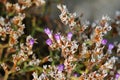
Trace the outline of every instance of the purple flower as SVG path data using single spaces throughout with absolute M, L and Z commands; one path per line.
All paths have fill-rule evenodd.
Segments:
M 44 31 L 48 36 L 51 35 L 52 35 L 52 33 L 49 28 L 45 28 Z
M 58 43 L 60 40 L 60 33 L 58 33 L 54 35 L 55 38 Z
M 29 41 L 29 44 L 32 45 L 33 45 L 35 41 L 32 37 Z
M 116 79 L 120 78 L 120 74 L 118 73 L 116 73 L 115 77 Z
M 70 42 L 73 35 L 72 32 L 69 32 L 67 36 L 67 38 Z
M 65 66 L 63 65 L 65 64 L 60 64 L 59 66 L 58 64 L 58 69 L 59 71 L 63 71 Z
M 114 45 L 113 44 L 109 44 L 108 46 L 108 50 L 112 50 L 114 47 Z
M 79 75 L 79 74 L 75 72 L 74 75 L 76 77 L 80 76 Z
M 105 39 L 104 39 L 100 42 L 104 45 L 108 44 L 107 43 L 107 40 Z
M 47 39 L 46 42 L 46 44 L 50 46 L 52 44 L 52 40 L 51 39 Z

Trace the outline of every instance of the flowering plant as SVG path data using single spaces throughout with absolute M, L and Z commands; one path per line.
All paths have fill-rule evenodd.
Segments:
M 26 16 L 25 9 L 30 8 L 32 5 L 41 6 L 45 4 L 45 0 L 18 0 L 18 2 L 14 4 L 11 3 L 4 0 L 2 2 L 5 6 L 8 15 L 6 18 L 2 17 L 0 17 L 0 38 L 2 42 L 0 44 L 0 56 L 1 62 L 0 60 L 1 67 L 4 73 L 2 77 L 0 74 L 0 79 L 4 80 L 11 79 L 16 79 L 11 77 L 10 76 L 10 75 L 15 76 L 23 75 L 29 77 L 26 79 L 30 80 L 32 75 L 32 80 L 103 80 L 105 79 L 110 80 L 114 79 L 118 80 L 120 77 L 120 73 L 116 71 L 118 70 L 118 68 L 117 64 L 119 53 L 120 55 L 120 43 L 116 42 L 114 43 L 110 43 L 108 39 L 104 36 L 106 36 L 108 32 L 110 35 L 112 29 L 120 29 L 119 24 L 120 26 L 120 15 L 117 15 L 115 20 L 110 18 L 107 16 L 103 16 L 102 19 L 97 22 L 93 25 L 85 23 L 81 23 L 80 19 L 76 16 L 76 13 L 71 13 L 67 10 L 66 6 L 61 4 L 57 5 L 57 7 L 60 11 L 61 13 L 59 16 L 62 23 L 60 24 L 67 26 L 66 31 L 64 32 L 60 32 L 54 33 L 56 32 L 47 27 L 42 30 L 39 28 L 36 29 L 39 31 L 43 31 L 48 37 L 48 38 L 45 42 L 48 46 L 49 54 L 44 57 L 40 57 L 43 55 L 39 54 L 37 57 L 36 53 L 34 53 L 38 51 L 33 47 L 34 43 L 38 44 L 37 39 L 34 39 L 31 35 L 25 36 L 27 38 L 24 40 L 20 38 L 25 34 L 24 32 L 25 24 L 23 24 L 23 20 L 24 20 Z M 33 19 L 33 26 L 35 26 L 35 21 L 37 20 Z M 31 76 L 24 75 L 27 74 L 27 73 L 31 75 Z M 38 47 L 37 45 L 35 48 Z

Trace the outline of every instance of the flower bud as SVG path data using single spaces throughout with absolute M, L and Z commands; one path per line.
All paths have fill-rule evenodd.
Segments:
M 55 38 L 58 43 L 60 43 L 60 33 L 58 33 L 54 35 Z
M 108 46 L 108 50 L 112 50 L 114 47 L 114 45 L 113 44 L 109 44 Z
M 67 36 L 67 38 L 70 42 L 73 35 L 72 32 L 69 32 Z
M 59 65 L 58 66 L 58 71 L 63 71 L 65 66 L 63 65 L 65 64 L 61 64 Z
M 45 28 L 44 31 L 48 36 L 50 38 L 52 38 L 52 33 L 49 28 Z
M 106 45 L 107 44 L 107 40 L 105 39 L 104 39 L 101 41 L 102 45 Z
M 51 44 L 52 46 L 52 40 L 51 39 L 47 39 L 46 42 L 46 44 L 50 46 Z
M 35 41 L 32 37 L 29 41 L 30 45 L 33 45 Z

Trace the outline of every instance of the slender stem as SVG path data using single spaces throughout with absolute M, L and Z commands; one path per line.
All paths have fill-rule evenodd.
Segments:
M 4 80 L 7 80 L 9 75 L 9 72 L 7 70 L 5 73 Z
M 0 60 L 2 57 L 3 48 L 0 48 Z
M 6 70 L 5 73 L 4 80 L 7 80 L 9 75 L 10 74 L 14 72 L 16 65 L 16 63 L 14 63 L 14 64 L 10 71 Z

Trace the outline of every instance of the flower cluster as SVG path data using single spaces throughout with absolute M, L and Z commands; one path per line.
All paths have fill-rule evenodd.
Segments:
M 6 80 L 11 76 L 8 75 L 12 75 L 15 76 L 20 74 L 26 76 L 29 80 L 32 75 L 33 80 L 105 80 L 103 79 L 111 80 L 115 79 L 116 80 L 120 79 L 120 72 L 116 70 L 118 70 L 116 65 L 119 58 L 116 57 L 120 55 L 120 43 L 117 42 L 113 43 L 105 36 L 109 33 L 111 33 L 112 28 L 113 30 L 114 28 L 119 35 L 120 26 L 119 28 L 120 22 L 120 12 L 117 12 L 116 15 L 115 20 L 113 20 L 109 17 L 107 16 L 103 16 L 102 19 L 94 23 L 94 25 L 89 23 L 90 22 L 82 23 L 81 22 L 79 18 L 78 18 L 76 13 L 70 13 L 65 5 L 60 4 L 56 6 L 60 10 L 61 14 L 59 16 L 61 21 L 64 25 L 68 27 L 65 32 L 56 32 L 51 29 L 47 28 L 49 27 L 43 29 L 43 32 L 47 35 L 48 39 L 46 39 L 45 44 L 46 42 L 49 52 L 49 54 L 41 54 L 41 53 L 38 48 L 34 49 L 39 46 L 32 46 L 36 43 L 36 39 L 33 38 L 33 35 L 24 35 L 24 31 L 25 27 L 24 20 L 26 16 L 25 11 L 26 9 L 31 7 L 33 5 L 40 6 L 46 3 L 45 2 L 44 0 L 19 0 L 15 3 L 13 4 L 4 0 L 0 2 L 4 3 L 8 15 L 5 17 L 0 17 L 0 66 L 1 64 L 3 71 L 4 69 L 4 75 L 3 79 Z M 34 29 L 32 34 L 37 30 L 42 30 L 37 27 L 36 29 L 36 23 L 32 23 L 32 27 L 34 24 Z M 117 34 L 111 34 L 114 36 Z M 30 75 L 25 75 L 27 73 Z M 23 39 L 20 38 L 22 37 Z M 45 48 L 46 50 L 46 45 Z
M 4 1 L 0 1 L 1 2 L 3 2 L 5 6 L 7 12 L 5 13 L 7 13 L 6 17 L 0 17 L 0 39 L 3 43 L 0 42 L 0 61 L 1 59 L 0 63 L 5 73 L 4 76 L 4 80 L 7 80 L 9 76 L 9 75 L 21 70 L 21 67 L 23 70 L 23 67 L 26 68 L 23 66 L 21 66 L 25 61 L 28 62 L 28 66 L 33 65 L 39 65 L 40 61 L 41 60 L 36 59 L 36 57 L 33 58 L 33 60 L 30 60 L 30 56 L 33 56 L 33 51 L 32 49 L 35 42 L 36 44 L 36 39 L 35 39 L 30 35 L 26 37 L 26 39 L 25 43 L 21 42 L 20 39 L 20 38 L 24 33 L 25 23 L 24 25 L 23 21 L 25 18 L 26 17 L 25 14 L 24 10 L 27 8 L 28 8 L 34 4 L 37 6 L 40 6 L 46 3 L 45 2 L 44 0 L 18 0 L 18 2 L 14 3 L 16 4 L 11 3 L 6 0 L 2 0 Z M 6 55 L 4 56 L 3 56 L 3 52 Z M 2 56 L 3 57 L 3 61 L 2 58 Z
M 37 6 L 40 6 L 46 3 L 45 2 L 44 0 L 18 0 L 18 3 L 13 4 L 8 2 L 5 3 L 5 4 L 7 11 L 11 12 L 20 13 L 24 11 L 22 10 L 26 10 L 24 9 L 28 8 L 34 4 Z
M 103 38 L 104 36 L 105 35 L 112 29 L 111 24 L 112 21 L 111 20 L 108 16 L 103 16 L 101 20 L 89 29 L 92 29 L 89 35 L 86 35 L 89 33 L 85 32 L 85 30 L 87 31 L 89 30 L 88 25 L 86 28 L 85 25 L 77 24 L 76 20 L 75 22 L 76 15 L 74 14 L 69 13 L 65 5 L 58 5 L 58 10 L 59 8 L 61 12 L 60 17 L 61 21 L 66 25 L 69 25 L 71 29 L 69 30 L 71 31 L 66 34 L 68 35 L 64 35 L 59 32 L 58 33 L 54 33 L 53 31 L 48 28 L 45 28 L 44 31 L 48 36 L 49 39 L 46 40 L 46 44 L 50 47 L 51 50 L 60 50 L 60 55 L 61 53 L 60 59 L 64 58 L 62 62 L 58 62 L 61 64 L 55 66 L 47 65 L 46 66 L 43 70 L 43 72 L 38 80 L 44 79 L 48 79 L 64 80 L 68 79 L 69 80 L 90 80 L 92 79 L 97 80 L 97 79 L 101 80 L 106 79 L 106 78 L 110 72 L 110 70 L 114 68 L 117 58 L 118 57 L 112 56 L 110 55 L 115 53 L 112 51 L 117 47 L 117 53 L 119 53 L 119 46 L 115 46 L 117 45 L 108 42 L 108 40 Z M 73 30 L 76 30 L 76 28 L 79 34 L 75 34 L 77 33 Z M 71 38 L 74 36 L 78 36 L 78 38 Z M 82 65 L 85 67 L 80 67 L 78 66 Z M 40 77 L 44 74 L 44 78 Z M 76 70 L 76 68 L 79 68 L 79 70 Z M 35 73 L 33 73 L 33 76 L 35 76 Z M 113 77 L 110 77 L 110 79 L 113 79 Z M 81 29 L 83 33 L 81 33 Z M 32 79 L 34 80 L 36 78 Z M 54 57 L 53 60 L 54 62 Z M 84 68 L 86 69 L 81 69 Z M 76 27 L 77 25 L 77 29 Z M 88 37 L 89 36 L 91 37 Z
M 57 49 L 61 48 L 62 52 L 62 56 L 67 57 L 67 56 L 75 53 L 78 47 L 77 42 L 78 41 L 72 40 L 72 36 L 73 36 L 72 32 L 68 32 L 67 36 L 66 37 L 61 35 L 60 33 L 52 34 L 52 31 L 48 28 L 47 28 L 44 30 L 47 35 L 48 35 L 49 39 L 46 40 L 46 42 L 50 47 L 52 49 Z
M 61 11 L 61 14 L 59 16 L 63 24 L 68 25 L 71 31 L 75 33 L 73 34 L 80 33 L 81 33 L 88 27 L 87 24 L 81 24 L 81 22 L 78 17 L 78 21 L 77 18 L 76 13 L 71 14 L 73 13 L 69 13 L 68 8 L 67 10 L 66 5 L 63 5 L 59 4 L 58 6 L 57 4 L 57 8 Z
M 71 27 L 76 26 L 77 23 L 75 21 L 76 13 L 72 13 L 74 14 L 69 13 L 65 5 L 62 5 L 61 4 L 57 5 L 57 8 L 60 9 L 61 13 L 61 15 L 59 16 L 61 20 L 64 24 L 69 25 Z

